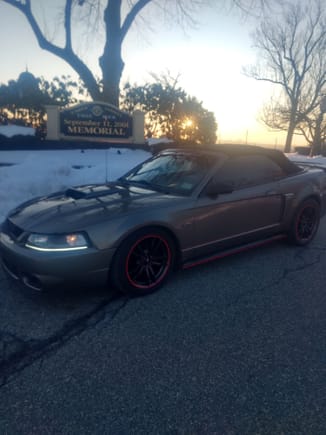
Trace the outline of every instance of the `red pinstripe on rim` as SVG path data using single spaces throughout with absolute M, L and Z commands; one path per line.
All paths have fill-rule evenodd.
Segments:
M 166 276 L 170 269 L 172 256 L 170 246 L 163 236 L 153 233 L 155 234 L 148 234 L 136 241 L 131 247 L 128 253 L 125 264 L 125 272 L 129 283 L 134 287 L 141 289 L 151 289 L 160 283 Z M 148 281 L 148 284 L 144 278 L 145 274 Z M 134 261 L 134 265 L 130 264 Z M 139 279 L 137 282 L 137 275 Z

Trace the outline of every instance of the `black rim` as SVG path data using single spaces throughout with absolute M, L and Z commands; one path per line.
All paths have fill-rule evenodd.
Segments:
M 169 271 L 171 263 L 171 251 L 169 245 L 165 239 L 158 235 L 147 235 L 136 242 L 131 248 L 127 257 L 126 264 L 126 273 L 129 283 L 134 287 L 145 289 L 149 289 L 154 287 L 162 281 Z
M 302 241 L 310 239 L 313 235 L 316 227 L 317 217 L 317 213 L 315 208 L 311 206 L 307 207 L 305 207 L 301 212 L 298 219 L 296 232 L 297 230 L 297 239 Z

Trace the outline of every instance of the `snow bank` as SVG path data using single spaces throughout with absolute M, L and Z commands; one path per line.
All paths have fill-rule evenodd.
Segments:
M 0 134 L 5 136 L 8 137 L 12 137 L 16 135 L 22 135 L 35 136 L 35 129 L 30 127 L 19 126 L 15 125 L 0 125 Z
M 34 197 L 48 194 L 72 186 L 91 183 L 100 183 L 116 179 L 137 164 L 150 157 L 150 153 L 140 150 L 116 149 L 99 150 L 39 151 L 0 151 L 0 163 L 11 163 L 13 166 L 0 166 L 0 223 L 4 220 L 7 213 L 22 202 Z

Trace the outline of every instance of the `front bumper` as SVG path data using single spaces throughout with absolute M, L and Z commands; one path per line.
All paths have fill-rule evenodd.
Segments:
M 108 273 L 115 249 L 100 250 L 93 248 L 85 250 L 66 252 L 41 252 L 27 248 L 16 243 L 6 234 L 0 231 L 0 256 L 2 265 L 7 274 L 12 278 L 21 282 L 28 287 L 39 291 L 60 286 L 79 286 L 83 287 L 96 286 L 96 287 L 108 285 Z

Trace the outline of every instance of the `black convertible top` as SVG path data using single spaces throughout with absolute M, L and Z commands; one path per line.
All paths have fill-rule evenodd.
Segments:
M 218 152 L 222 152 L 227 155 L 232 156 L 248 155 L 252 154 L 259 155 L 266 155 L 274 161 L 288 174 L 293 174 L 302 171 L 300 167 L 286 157 L 282 151 L 274 149 L 251 145 L 225 144 L 216 144 L 218 145 L 200 146 L 182 147 L 170 149 L 166 149 L 161 152 L 187 152 L 191 153 L 200 154 L 207 152 L 211 153 Z

